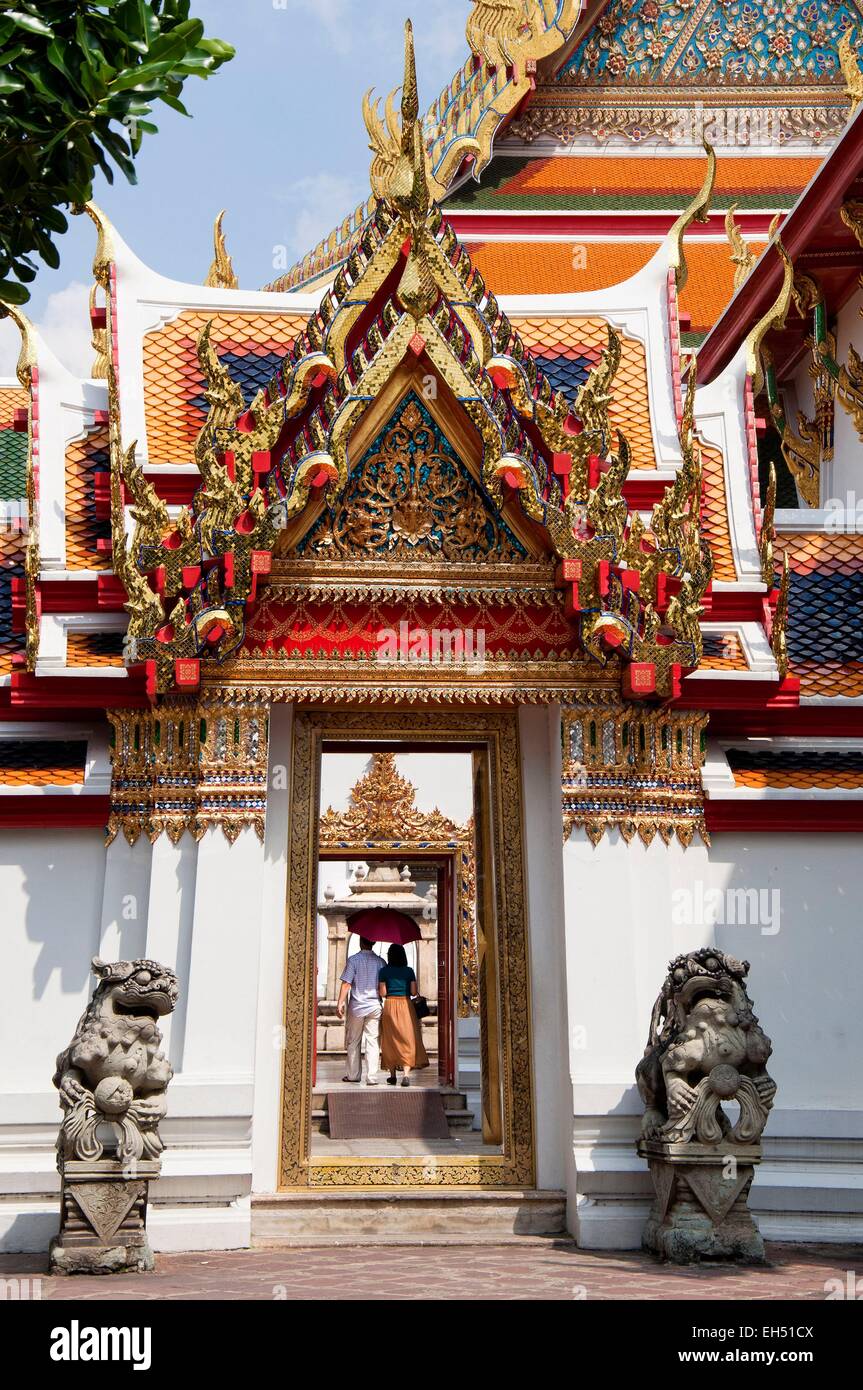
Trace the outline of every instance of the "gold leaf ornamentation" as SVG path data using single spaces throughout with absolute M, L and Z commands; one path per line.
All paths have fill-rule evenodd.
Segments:
M 238 289 L 238 280 L 234 271 L 231 257 L 228 253 L 223 228 L 223 221 L 225 214 L 224 208 L 216 218 L 213 231 L 214 245 L 214 257 L 204 282 L 205 286 L 226 289 Z

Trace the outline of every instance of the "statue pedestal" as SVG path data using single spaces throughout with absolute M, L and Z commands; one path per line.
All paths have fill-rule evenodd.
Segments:
M 149 1182 L 159 1176 L 160 1164 L 156 1159 L 122 1163 L 116 1159 L 74 1160 L 60 1158 L 58 1165 L 61 1176 L 61 1221 L 59 1233 L 50 1243 L 49 1268 L 51 1274 L 107 1274 L 151 1271 L 154 1267 L 154 1257 L 147 1238 L 146 1221 Z
M 763 1240 L 746 1203 L 756 1167 L 761 1160 L 760 1144 L 742 1145 L 738 1143 L 716 1146 L 696 1142 L 674 1143 L 657 1140 L 642 1140 L 638 1146 L 639 1155 L 647 1159 L 656 1195 L 643 1235 L 643 1247 L 672 1263 L 686 1264 L 713 1259 L 754 1264 L 765 1264 Z

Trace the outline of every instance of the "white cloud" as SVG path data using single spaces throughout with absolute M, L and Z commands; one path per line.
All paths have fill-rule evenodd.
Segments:
M 14 377 L 20 347 L 20 333 L 10 318 L 0 320 L 0 378 Z
M 89 317 L 89 300 L 90 286 L 75 280 L 63 289 L 50 295 L 38 323 L 38 327 L 46 343 L 67 369 L 75 375 L 86 378 L 91 374 L 93 355 Z
M 76 280 L 63 289 L 52 293 L 47 299 L 41 316 L 33 321 L 45 343 L 74 376 L 88 378 L 92 369 L 93 355 L 89 318 L 89 286 Z M 20 347 L 20 334 L 13 322 L 8 319 L 0 321 L 0 376 L 14 376 Z
M 273 0 L 274 9 L 297 10 L 319 22 L 325 30 L 335 52 L 344 55 L 351 51 L 353 44 L 352 26 L 349 16 L 350 11 L 347 0 Z
M 289 258 L 296 261 L 310 251 L 354 210 L 366 195 L 364 186 L 360 180 L 322 172 L 315 175 L 304 177 L 278 191 L 275 201 L 288 204 L 289 221 L 284 242 Z

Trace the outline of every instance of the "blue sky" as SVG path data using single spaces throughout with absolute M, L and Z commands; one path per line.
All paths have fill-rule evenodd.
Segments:
M 119 173 L 112 187 L 99 175 L 93 194 L 128 243 L 147 264 L 172 278 L 201 282 L 212 257 L 212 222 L 221 207 L 226 207 L 225 233 L 241 286 L 257 289 L 273 277 L 274 248 L 285 246 L 289 263 L 300 257 L 368 194 L 368 148 L 361 113 L 362 94 L 372 85 L 382 97 L 402 79 L 403 21 L 409 14 L 414 22 L 422 106 L 427 107 L 464 61 L 468 53 L 464 32 L 471 0 L 197 0 L 192 8 L 211 34 L 233 43 L 237 57 L 206 82 L 190 78 L 183 93 L 191 121 L 156 105 L 157 136 L 146 136 L 137 162 L 139 183 L 130 187 Z M 94 243 L 90 219 L 72 218 L 69 232 L 59 240 L 60 270 L 40 269 L 27 310 L 59 357 L 74 371 L 86 372 L 90 356 L 85 305 Z M 0 324 L 0 375 L 12 371 L 18 342 L 8 324 Z

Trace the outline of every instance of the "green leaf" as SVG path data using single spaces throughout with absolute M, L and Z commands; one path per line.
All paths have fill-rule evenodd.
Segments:
M 46 24 L 35 15 L 19 11 L 5 11 L 5 17 L 15 23 L 18 27 L 34 34 L 46 37 L 53 37 L 54 33 L 51 27 Z
M 24 286 L 14 281 L 6 280 L 0 280 L 0 300 L 16 305 L 26 303 L 31 296 Z
M 19 79 L 11 75 L 7 71 L 0 70 L 0 93 L 8 94 L 13 92 L 22 90 L 26 84 Z

